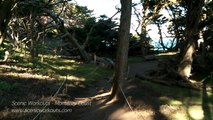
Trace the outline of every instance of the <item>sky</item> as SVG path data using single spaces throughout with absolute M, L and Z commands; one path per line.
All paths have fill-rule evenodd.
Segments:
M 79 5 L 83 6 L 87 6 L 89 10 L 94 10 L 93 12 L 96 17 L 100 17 L 99 16 L 104 14 L 108 16 L 109 17 L 110 17 L 116 13 L 117 12 L 116 7 L 120 7 L 120 0 L 75 0 Z M 146 28 L 151 30 L 148 33 L 151 38 L 155 40 L 158 39 L 159 39 L 158 30 L 157 26 L 155 25 L 150 25 Z M 135 33 L 133 29 L 134 28 L 136 28 L 133 26 L 137 26 L 136 19 L 137 18 L 132 17 L 132 20 L 131 33 L 135 34 L 133 33 Z M 163 26 L 162 31 L 165 33 L 167 33 L 166 27 L 164 27 Z M 133 0 L 133 3 L 138 3 L 142 0 Z M 119 18 L 121 16 L 119 15 L 115 16 Z
M 93 12 L 96 17 L 100 17 L 99 16 L 104 14 L 108 16 L 109 17 L 113 16 L 117 11 L 116 8 L 120 8 L 120 0 L 75 0 L 79 5 L 86 6 L 89 8 L 87 9 L 94 10 L 94 12 Z M 120 16 L 120 14 L 117 14 L 115 17 L 115 18 L 119 18 Z M 132 29 L 131 29 L 131 33 L 135 33 L 136 32 Z M 133 0 L 133 2 L 138 2 L 141 0 Z M 134 24 L 134 20 L 135 21 L 133 17 L 132 19 L 132 24 Z M 134 26 L 130 27 L 132 28 Z
M 93 12 L 96 17 L 100 16 L 101 15 L 105 14 L 109 17 L 113 15 L 113 14 L 117 12 L 116 11 L 115 7 L 120 5 L 120 0 L 75 0 L 78 4 L 83 6 L 87 6 L 90 9 L 95 11 Z

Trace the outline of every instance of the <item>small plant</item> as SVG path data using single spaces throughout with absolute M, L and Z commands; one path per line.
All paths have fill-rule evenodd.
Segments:
M 17 83 L 11 84 L 5 81 L 1 81 L 0 84 L 0 90 L 10 90 L 18 86 L 18 84 Z

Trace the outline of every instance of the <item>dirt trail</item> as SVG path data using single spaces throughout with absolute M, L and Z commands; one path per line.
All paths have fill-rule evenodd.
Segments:
M 26 78 L 26 80 L 22 80 L 22 84 L 29 84 L 27 88 L 23 89 L 25 92 L 21 92 L 19 93 L 24 93 L 28 96 L 28 92 L 26 92 L 31 90 L 31 93 L 37 95 L 36 100 L 41 98 L 40 94 L 43 96 L 42 99 L 49 101 L 50 99 L 53 103 L 53 106 L 47 106 L 49 108 L 72 109 L 74 111 L 67 113 L 62 113 L 54 114 L 42 113 L 39 117 L 39 119 L 44 120 L 50 119 L 55 120 L 53 117 L 58 117 L 55 119 L 62 120 L 143 120 L 141 116 L 134 112 L 130 110 L 125 100 L 122 95 L 120 100 L 116 102 L 108 103 L 105 102 L 108 97 L 109 97 L 110 93 L 110 89 L 112 85 L 110 81 L 110 75 L 108 78 L 104 78 L 94 83 L 92 87 L 85 87 L 80 83 L 75 85 L 75 87 L 71 87 L 63 88 L 59 94 L 53 98 L 49 96 L 51 93 L 51 91 L 55 91 L 55 89 L 59 87 L 58 81 L 53 81 L 47 85 L 47 83 L 42 81 L 38 79 Z M 128 98 L 130 95 L 134 100 L 138 96 L 148 98 L 151 92 L 142 86 L 139 87 L 137 81 L 132 80 L 132 82 L 128 82 L 124 90 L 124 91 Z M 134 63 L 130 64 L 130 69 L 129 74 L 131 78 L 134 78 L 135 74 L 143 73 L 151 69 L 155 69 L 157 65 L 157 61 L 149 61 L 145 62 L 139 63 Z M 54 101 L 59 101 L 62 103 L 84 103 L 89 105 L 81 106 L 74 106 L 70 105 L 54 106 Z M 36 114 L 26 116 L 22 116 L 18 118 L 13 119 L 31 118 L 35 118 Z M 75 84 L 68 81 L 67 80 L 66 85 L 69 86 Z M 139 95 L 145 91 L 147 95 Z M 149 117 L 146 117 L 146 120 L 150 120 Z M 10 78 L 12 83 L 13 78 Z M 45 92 L 41 94 L 40 91 Z M 8 119 L 13 116 L 12 114 Z M 15 78 L 14 81 L 18 81 Z
M 129 73 L 129 77 L 133 77 L 137 74 L 143 73 L 150 70 L 158 68 L 157 67 L 157 65 L 158 61 L 144 61 L 146 62 L 137 63 L 133 63 L 128 66 L 130 67 L 129 70 L 130 68 Z
M 133 63 L 129 64 L 129 75 L 130 79 L 125 82 L 122 88 L 127 98 L 133 109 L 132 112 L 121 94 L 119 101 L 109 103 L 104 101 L 110 96 L 110 89 L 112 85 L 110 79 L 111 76 L 101 79 L 96 82 L 90 87 L 84 85 L 83 82 L 76 81 L 76 82 L 67 81 L 65 86 L 60 92 L 60 94 L 54 97 L 50 97 L 51 93 L 57 88 L 58 88 L 61 82 L 54 80 L 47 84 L 47 83 L 37 79 L 26 78 L 26 80 L 21 82 L 20 85 L 27 83 L 27 88 L 23 89 L 24 90 L 19 92 L 28 95 L 27 91 L 31 91 L 30 97 L 34 98 L 34 94 L 43 100 L 47 100 L 58 101 L 66 103 L 84 103 L 89 105 L 82 106 L 78 105 L 74 106 L 70 105 L 52 106 L 47 107 L 50 108 L 71 109 L 74 111 L 67 113 L 59 113 L 55 114 L 47 113 L 43 113 L 40 115 L 38 120 L 87 120 L 174 120 L 169 116 L 177 111 L 181 113 L 185 113 L 184 109 L 178 106 L 171 106 L 164 103 L 168 100 L 174 100 L 181 101 L 184 99 L 181 97 L 176 97 L 176 95 L 168 94 L 163 94 L 157 90 L 149 84 L 145 83 L 148 81 L 143 81 L 135 77 L 136 74 L 141 74 L 147 71 L 157 68 L 158 61 L 147 61 L 139 63 Z M 19 118 L 14 118 L 13 120 L 22 120 L 22 116 Z M 21 79 L 14 79 L 11 83 L 20 80 Z M 29 115 L 29 118 L 33 118 L 35 114 Z M 27 118 L 28 116 L 23 116 L 23 118 Z M 11 120 L 13 119 L 3 119 L 6 120 Z
M 105 101 L 109 94 L 108 94 L 110 90 L 111 85 L 106 78 L 102 80 L 98 81 L 95 86 L 96 87 L 92 87 L 86 92 L 85 97 L 86 97 L 90 99 L 92 103 L 92 106 L 83 107 L 79 108 L 74 108 L 75 113 L 73 114 L 77 115 L 78 113 L 78 120 L 102 120 L 100 119 L 107 120 L 144 120 L 143 116 L 139 115 L 142 113 L 137 113 L 137 111 L 131 111 L 127 104 L 126 103 L 125 99 L 123 99 L 119 101 L 111 103 L 106 103 Z M 129 74 L 131 78 L 133 77 L 137 74 L 145 72 L 149 70 L 154 69 L 157 67 L 157 61 L 149 61 L 145 62 L 139 63 L 134 63 L 130 64 L 130 69 Z M 127 87 L 123 90 L 127 93 L 127 97 L 130 96 L 134 98 L 144 91 L 143 87 L 139 88 L 135 82 L 138 82 L 133 80 L 133 81 L 128 83 Z M 129 90 L 129 86 L 135 86 L 134 91 L 132 91 L 131 87 Z M 145 116 L 147 120 L 152 119 L 148 117 L 150 116 L 148 115 L 146 116 Z M 150 112 L 146 113 L 148 111 L 144 110 L 145 114 L 147 114 Z M 145 93 L 150 94 L 148 90 L 147 92 Z M 99 95 L 101 96 L 96 96 Z M 146 95 L 145 98 L 147 97 Z

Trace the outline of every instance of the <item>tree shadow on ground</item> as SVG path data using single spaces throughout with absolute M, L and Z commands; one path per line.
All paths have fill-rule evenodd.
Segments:
M 132 101 L 134 108 L 137 108 L 139 106 L 141 107 L 137 109 L 143 109 L 141 110 L 147 111 L 148 116 L 142 114 L 146 112 L 143 112 L 141 113 L 141 117 L 142 116 L 144 120 L 151 120 L 149 119 L 156 120 L 168 120 L 167 116 L 166 116 L 160 112 L 161 106 L 165 104 L 164 101 L 160 101 L 159 99 L 162 95 L 152 89 L 151 86 L 147 86 L 140 83 L 141 82 L 137 80 L 133 80 L 128 82 L 127 86 L 124 87 L 126 88 L 125 90 L 126 96 L 131 96 L 132 100 Z
M 109 95 L 110 94 L 106 94 L 102 96 L 93 98 L 93 105 L 83 110 L 84 111 L 83 113 L 85 114 L 81 114 L 81 120 L 101 120 L 99 119 L 108 120 L 117 120 L 115 119 L 124 120 L 167 120 L 168 118 L 160 112 L 160 107 L 161 103 L 156 103 L 156 101 L 152 99 L 157 98 L 161 96 L 156 93 L 155 93 L 149 88 L 141 88 L 142 86 L 139 87 L 138 84 L 133 83 L 135 84 L 128 84 L 128 86 L 125 86 L 125 92 L 130 103 L 133 107 L 134 109 L 136 108 L 135 103 L 138 103 L 135 101 L 142 101 L 144 102 L 139 104 L 145 104 L 149 107 L 148 108 L 153 110 L 154 112 L 153 116 L 144 116 L 136 110 L 131 111 L 131 110 L 127 104 L 125 99 L 121 93 L 119 97 L 118 101 L 112 102 L 105 101 L 108 99 Z M 109 90 L 104 92 L 106 93 L 110 91 Z M 130 97 L 132 98 L 132 104 L 131 102 Z M 142 111 L 146 111 L 145 109 Z M 142 91 L 145 90 L 147 91 Z
M 187 105 L 191 106 L 195 105 L 199 105 L 201 108 L 202 106 L 201 100 L 200 102 L 198 102 L 201 95 L 199 91 L 194 90 L 187 88 L 183 88 L 172 86 L 167 86 L 154 83 L 141 80 L 134 80 L 130 82 L 129 81 L 126 87 L 126 92 L 127 96 L 132 96 L 132 100 L 135 105 L 133 106 L 140 106 L 139 109 L 143 110 L 147 110 L 151 109 L 153 113 L 154 112 L 151 116 L 151 120 L 161 120 L 174 119 L 172 113 L 173 114 L 178 114 L 182 112 L 184 112 L 178 116 L 180 117 L 175 119 L 181 119 L 181 117 L 185 117 L 182 119 L 187 119 L 187 113 L 190 110 L 185 106 Z M 188 114 L 188 118 L 192 115 L 190 114 L 189 116 Z
M 147 110 L 142 108 L 149 106 L 146 108 L 151 108 L 154 113 L 152 116 L 151 120 L 160 120 L 175 119 L 179 120 L 184 119 L 196 119 L 200 118 L 203 119 L 208 120 L 212 119 L 211 115 L 213 111 L 210 110 L 209 105 L 211 105 L 211 100 L 210 96 L 208 96 L 206 91 L 203 88 L 203 92 L 196 90 L 182 87 L 170 86 L 163 85 L 150 82 L 141 80 L 134 79 L 136 80 L 131 81 L 127 83 L 127 86 L 125 86 L 127 96 L 132 96 L 132 97 L 136 107 L 137 106 L 141 105 L 141 110 Z M 193 116 L 196 112 L 200 112 L 198 117 L 197 115 Z M 177 113 L 178 117 L 172 115 Z M 198 107 L 200 109 L 195 109 Z M 199 99 L 202 97 L 202 100 Z M 202 113 L 203 110 L 203 115 Z
M 1 75 L 0 78 L 0 112 L 0 120 L 27 120 L 31 119 L 36 116 L 39 112 L 12 112 L 13 109 L 40 109 L 40 110 L 46 105 L 29 105 L 28 103 L 29 101 L 34 102 L 40 101 L 49 103 L 51 103 L 47 105 L 47 109 L 73 109 L 74 107 L 75 106 L 57 105 L 55 103 L 55 102 L 60 101 L 72 101 L 74 100 L 76 96 L 80 96 L 80 94 L 85 94 L 83 93 L 87 91 L 87 89 L 82 81 L 72 81 L 66 80 L 62 85 L 63 81 L 61 80 L 44 79 L 30 78 L 26 78 L 11 76 L 7 76 Z M 43 120 L 47 115 L 48 119 L 55 118 L 51 120 L 64 120 L 61 116 L 65 113 L 42 113 L 38 118 L 39 120 Z M 69 118 L 73 118 L 71 116 L 75 117 L 72 112 L 68 113 L 71 114 Z M 26 104 L 17 104 L 21 102 Z
M 209 104 L 208 103 L 210 102 L 208 98 L 206 84 L 204 81 L 202 89 L 202 107 L 204 114 L 204 116 L 203 120 L 212 120 L 212 116 L 211 111 L 209 107 Z

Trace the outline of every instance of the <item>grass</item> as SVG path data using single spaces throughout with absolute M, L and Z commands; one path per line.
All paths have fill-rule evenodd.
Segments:
M 67 79 L 64 85 L 66 87 L 60 88 L 62 89 L 58 92 L 69 97 L 63 99 L 70 99 L 75 96 L 80 96 L 86 91 L 82 89 L 88 86 L 93 87 L 96 81 L 103 79 L 104 77 L 108 77 L 112 75 L 113 69 L 100 67 L 94 64 L 85 63 L 70 59 L 64 59 L 59 56 L 43 55 L 44 59 L 41 63 L 41 56 L 37 59 L 33 61 L 30 60 L 28 52 L 25 57 L 25 55 L 21 53 L 16 52 L 10 58 L 9 62 L 3 64 L 3 61 L 0 65 L 0 119 L 8 118 L 8 119 L 12 118 L 23 119 L 31 119 L 32 116 L 29 114 L 20 114 L 20 116 L 11 114 L 4 115 L 6 110 L 7 106 L 11 106 L 12 101 L 16 100 L 17 101 L 37 101 L 41 99 L 47 99 L 57 91 L 63 81 L 61 80 Z M 50 116 L 46 115 L 43 115 L 42 119 L 53 119 L 53 117 L 57 119 L 58 114 L 51 114 Z
M 94 82 L 105 77 L 112 75 L 112 69 L 100 67 L 94 64 L 90 64 L 77 61 L 69 59 L 65 59 L 58 57 L 60 56 L 43 55 L 43 62 L 41 62 L 39 58 L 33 61 L 30 61 L 28 55 L 24 58 L 20 53 L 15 53 L 13 57 L 11 58 L 12 60 L 17 62 L 7 63 L 8 67 L 5 69 L 6 68 L 1 68 L 2 71 L 7 72 L 11 72 L 15 74 L 24 73 L 29 73 L 33 75 L 38 75 L 47 76 L 51 78 L 54 78 L 58 80 L 62 80 L 66 78 L 69 80 L 78 81 L 82 81 L 86 84 L 91 86 Z
M 156 54 L 154 55 L 156 59 L 160 59 L 167 58 L 173 56 L 174 56 L 178 53 L 176 52 L 168 52 L 166 53 L 162 53 Z M 143 56 L 129 56 L 128 61 L 128 63 L 138 63 L 146 61 L 145 60 Z
M 173 120 L 209 120 L 213 118 L 213 93 L 204 91 L 198 91 L 186 88 L 182 88 L 173 86 L 174 87 L 162 85 L 145 81 L 141 81 L 143 85 L 147 86 L 148 87 L 156 93 L 162 95 L 156 99 L 150 100 L 154 104 L 161 106 L 161 107 L 166 105 L 168 108 L 173 109 L 176 111 L 174 112 L 169 114 L 162 110 L 160 112 L 169 118 Z
M 144 61 L 144 57 L 142 56 L 129 56 L 128 59 L 128 63 L 136 63 L 143 62 Z

